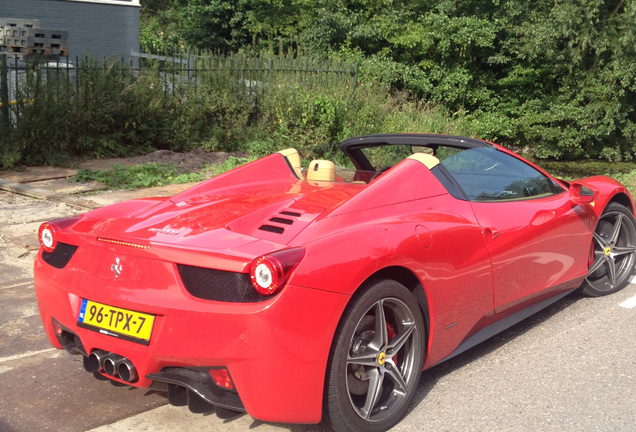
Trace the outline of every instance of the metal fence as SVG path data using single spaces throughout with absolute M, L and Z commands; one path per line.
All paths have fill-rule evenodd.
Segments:
M 30 82 L 37 81 L 48 87 L 57 86 L 59 89 L 59 83 L 64 81 L 69 83 L 73 82 L 78 83 L 76 66 L 66 58 L 60 58 L 56 60 L 25 60 L 23 55 L 5 55 L 0 55 L 0 126 L 11 125 L 16 119 L 15 105 L 29 101 L 27 88 Z
M 204 75 L 209 79 L 223 75 L 232 77 L 229 84 L 251 96 L 262 95 L 264 89 L 272 85 L 295 85 L 308 88 L 319 87 L 344 87 L 355 91 L 358 81 L 358 65 L 335 62 L 306 57 L 269 56 L 257 55 L 235 54 L 226 55 L 214 52 L 197 50 L 192 52 L 182 52 L 169 55 L 156 55 L 132 52 L 132 56 L 139 64 L 141 68 L 158 70 L 165 82 L 165 89 L 173 90 L 186 81 L 189 87 L 197 88 L 200 78 Z
M 101 66 L 105 71 L 115 63 L 139 76 L 143 73 L 156 73 L 164 92 L 175 97 L 183 97 L 184 92 L 190 94 L 203 91 L 202 80 L 224 79 L 223 83 L 252 97 L 256 102 L 264 95 L 267 88 L 284 85 L 302 86 L 310 89 L 316 87 L 335 87 L 344 88 L 354 92 L 358 82 L 358 65 L 327 61 L 305 57 L 272 56 L 235 54 L 225 55 L 218 53 L 196 51 L 166 55 L 155 55 L 133 52 L 128 59 L 105 59 L 101 62 L 94 59 L 75 57 L 61 57 L 55 60 L 49 60 L 14 56 L 4 53 L 0 55 L 0 121 L 10 124 L 14 115 L 11 107 L 18 103 L 31 76 L 39 76 L 41 82 L 48 86 L 58 85 L 64 81 L 80 88 L 83 74 L 89 69 L 93 72 Z

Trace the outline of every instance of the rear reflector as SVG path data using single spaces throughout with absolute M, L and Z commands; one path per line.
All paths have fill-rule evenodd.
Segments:
M 218 386 L 228 390 L 234 390 L 234 386 L 228 372 L 226 368 L 218 368 L 214 369 L 210 369 L 209 372 L 215 382 Z

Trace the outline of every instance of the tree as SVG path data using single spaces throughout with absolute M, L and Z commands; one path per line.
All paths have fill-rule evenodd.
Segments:
M 183 45 L 228 51 L 268 47 L 296 47 L 323 56 L 344 55 L 361 63 L 363 72 L 372 79 L 381 80 L 397 90 L 407 90 L 420 99 L 442 104 L 453 112 L 467 113 L 484 137 L 510 144 L 532 146 L 539 157 L 565 157 L 600 156 L 613 160 L 632 157 L 636 140 L 636 115 L 634 111 L 636 90 L 636 0 L 401 0 L 151 0 L 146 7 L 158 14 L 162 7 L 173 5 L 176 22 L 171 33 Z

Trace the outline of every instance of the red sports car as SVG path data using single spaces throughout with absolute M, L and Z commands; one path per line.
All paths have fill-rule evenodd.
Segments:
M 626 187 L 607 177 L 593 177 L 572 182 L 556 179 L 513 153 L 493 143 L 464 137 L 421 134 L 395 134 L 357 137 L 340 144 L 354 168 L 336 170 L 332 162 L 318 159 L 303 170 L 297 151 L 290 149 L 261 158 L 170 198 L 141 199 L 112 205 L 75 217 L 44 223 L 39 232 L 41 247 L 35 262 L 35 287 L 43 323 L 52 345 L 83 356 L 87 372 L 138 387 L 166 389 L 170 403 L 188 405 L 192 411 L 245 412 L 257 419 L 274 422 L 308 423 L 327 422 L 336 430 L 382 431 L 400 421 L 413 398 L 422 371 L 458 354 L 576 290 L 591 296 L 610 294 L 627 285 L 636 260 L 634 205 Z

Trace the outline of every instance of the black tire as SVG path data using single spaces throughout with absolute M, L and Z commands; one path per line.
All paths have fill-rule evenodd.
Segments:
M 595 230 L 590 250 L 592 254 L 588 274 L 580 289 L 581 294 L 593 297 L 608 295 L 619 291 L 629 284 L 629 279 L 633 272 L 636 261 L 636 221 L 632 213 L 623 205 L 616 203 L 610 203 L 606 208 L 600 218 Z
M 325 402 L 325 420 L 337 431 L 355 431 L 376 432 L 388 430 L 402 419 L 415 393 L 423 367 L 426 335 L 422 314 L 416 300 L 410 291 L 397 281 L 382 279 L 372 283 L 353 298 L 342 317 L 332 344 L 326 377 Z

